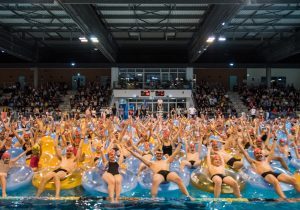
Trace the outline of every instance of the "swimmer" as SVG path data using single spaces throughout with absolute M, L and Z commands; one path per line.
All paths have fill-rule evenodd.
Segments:
M 198 151 L 196 151 L 195 145 L 194 143 L 190 143 L 189 147 L 186 143 L 186 159 L 182 160 L 181 164 L 180 165 L 180 169 L 183 173 L 184 170 L 185 165 L 186 166 L 192 169 L 196 168 L 199 166 L 200 166 L 201 161 L 199 157 L 200 157 L 202 147 L 203 135 L 202 137 L 198 136 Z
M 128 149 L 132 154 L 134 156 L 139 159 L 147 166 L 152 170 L 153 174 L 152 186 L 151 191 L 152 198 L 156 198 L 158 190 L 160 184 L 164 182 L 173 182 L 177 184 L 181 192 L 189 198 L 189 199 L 194 200 L 190 195 L 185 186 L 182 180 L 179 175 L 175 172 L 170 172 L 170 165 L 174 160 L 175 156 L 180 152 L 181 144 L 182 143 L 179 143 L 173 154 L 167 158 L 168 159 L 163 160 L 163 153 L 161 149 L 160 148 L 156 149 L 155 153 L 156 161 L 150 161 L 146 159 L 137 153 L 136 153 L 128 148 Z
M 212 145 L 213 153 L 217 154 L 223 158 L 226 164 L 226 165 L 235 170 L 238 170 L 242 168 L 243 167 L 243 163 L 242 163 L 241 159 L 237 158 L 234 157 L 223 149 L 222 148 L 220 149 L 217 141 L 212 141 Z
M 7 196 L 6 191 L 6 182 L 7 174 L 12 167 L 14 167 L 15 164 L 17 160 L 18 160 L 30 150 L 28 149 L 15 158 L 13 159 L 11 159 L 11 155 L 10 154 L 8 151 L 4 152 L 1 158 L 0 163 L 0 175 L 2 191 L 2 197 L 6 197 Z
M 42 194 L 45 188 L 46 183 L 52 179 L 54 179 L 55 187 L 56 190 L 55 195 L 56 198 L 59 198 L 60 196 L 61 181 L 67 177 L 68 175 L 72 174 L 75 169 L 76 169 L 82 153 L 82 149 L 83 139 L 81 140 L 79 148 L 76 156 L 75 157 L 73 152 L 74 148 L 70 145 L 67 147 L 66 152 L 66 156 L 62 155 L 58 148 L 57 142 L 56 138 L 54 148 L 55 146 L 55 152 L 57 157 L 60 161 L 59 165 L 56 169 L 52 171 L 47 173 L 42 179 L 36 194 L 37 198 L 38 197 Z
M 282 190 L 279 182 L 282 182 L 293 185 L 295 189 L 299 192 L 300 192 L 300 185 L 298 184 L 297 183 L 295 178 L 289 175 L 282 173 L 275 173 L 270 165 L 270 161 L 271 161 L 273 156 L 276 144 L 276 139 L 274 139 L 272 147 L 269 156 L 265 158 L 260 148 L 256 148 L 254 151 L 254 155 L 255 159 L 252 159 L 249 155 L 244 149 L 241 144 L 241 139 L 238 140 L 238 145 L 240 149 L 244 155 L 247 160 L 251 165 L 257 174 L 261 175 L 268 183 L 272 184 L 275 189 L 276 193 L 280 196 L 280 200 L 284 200 L 287 198 L 286 197 Z
M 220 196 L 222 183 L 224 183 L 232 187 L 234 195 L 239 198 L 241 197 L 239 186 L 237 182 L 232 177 L 228 176 L 225 175 L 225 163 L 223 158 L 221 155 L 217 154 L 214 155 L 212 161 L 211 158 L 211 148 L 213 148 L 209 145 L 206 159 L 209 172 L 211 176 L 211 179 L 214 183 L 214 197 L 217 198 Z
M 105 166 L 106 170 L 102 176 L 103 180 L 107 183 L 108 187 L 108 191 L 109 199 L 112 202 L 118 202 L 120 198 L 120 194 L 122 189 L 122 177 L 119 172 L 119 168 L 120 166 L 123 162 L 123 156 L 122 147 L 117 146 L 117 148 L 120 152 L 120 156 L 118 160 L 119 161 L 116 161 L 116 157 L 117 157 L 115 149 L 111 149 L 108 153 L 108 161 L 106 158 L 102 150 L 101 151 L 101 155 L 103 163 Z

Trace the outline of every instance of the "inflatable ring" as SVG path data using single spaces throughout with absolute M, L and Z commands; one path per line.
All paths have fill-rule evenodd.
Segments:
M 239 173 L 242 178 L 244 179 L 251 185 L 261 189 L 274 190 L 273 186 L 264 180 L 263 177 L 262 177 L 255 172 L 249 167 L 245 168 L 242 168 Z M 283 191 L 289 191 L 294 189 L 292 185 L 287 184 L 280 182 L 281 187 Z M 292 174 L 288 172 L 281 168 L 272 166 L 275 172 L 283 173 L 288 174 L 292 176 Z
M 28 186 L 31 182 L 33 176 L 33 172 L 31 168 L 26 166 L 25 165 L 26 157 L 25 159 L 25 156 L 21 158 L 16 162 L 17 167 L 14 167 L 9 170 L 7 178 L 7 186 L 6 190 L 9 192 L 11 192 L 24 187 Z M 11 158 L 14 158 L 21 154 L 24 151 L 20 148 L 13 148 L 7 151 L 11 154 Z
M 74 171 L 73 173 L 68 175 L 65 179 L 61 180 L 61 189 L 65 190 L 66 189 L 71 189 L 81 185 L 81 178 L 82 176 L 80 172 L 78 171 Z M 57 168 L 48 168 L 41 171 L 40 171 L 33 176 L 32 183 L 36 188 L 38 188 L 40 184 L 43 177 L 48 173 L 55 170 Z M 45 189 L 48 190 L 55 190 L 55 186 L 54 181 L 52 178 L 45 186 Z
M 151 189 L 152 185 L 152 178 L 153 174 L 152 170 L 148 169 L 145 169 L 147 170 L 142 171 L 138 177 L 138 182 L 142 188 L 147 189 Z M 178 169 L 180 168 L 174 167 L 170 167 L 170 172 L 175 172 L 179 175 L 183 182 L 185 186 L 188 186 L 190 181 L 190 174 L 189 169 L 185 168 L 183 173 Z M 161 191 L 170 191 L 179 190 L 178 185 L 172 182 L 165 182 L 161 183 L 158 190 Z
M 91 194 L 95 195 L 101 193 L 107 193 L 107 184 L 103 181 L 102 176 L 104 174 L 105 170 L 97 168 L 94 168 L 90 170 L 85 172 L 82 177 L 82 185 L 85 190 Z M 134 189 L 137 185 L 137 182 L 136 177 L 131 171 L 127 170 L 125 174 L 121 173 L 122 177 L 122 189 L 121 193 L 125 193 L 130 191 Z
M 209 173 L 207 168 L 203 167 L 202 167 L 193 171 L 191 175 L 191 184 L 197 188 L 203 191 L 210 192 L 214 192 L 214 184 L 213 182 L 208 175 Z M 237 181 L 241 191 L 243 190 L 245 186 L 245 182 L 243 178 L 238 174 L 233 171 L 234 170 L 225 169 L 225 172 L 226 176 L 230 176 L 235 180 Z M 224 194 L 231 194 L 233 193 L 233 189 L 229 186 L 223 183 L 221 188 L 221 192 Z

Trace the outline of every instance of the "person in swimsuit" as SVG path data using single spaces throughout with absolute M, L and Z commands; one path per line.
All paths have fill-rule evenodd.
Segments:
M 273 144 L 270 152 L 268 156 L 268 157 L 265 158 L 261 149 L 257 147 L 254 151 L 254 154 L 255 160 L 251 158 L 247 152 L 244 149 L 241 144 L 242 139 L 238 140 L 238 145 L 240 149 L 244 155 L 247 160 L 251 165 L 257 174 L 261 175 L 268 183 L 272 184 L 275 189 L 276 193 L 280 196 L 280 200 L 285 199 L 286 199 L 286 197 L 282 190 L 279 182 L 282 182 L 287 183 L 293 185 L 295 189 L 299 192 L 300 192 L 300 186 L 297 182 L 295 178 L 287 174 L 281 173 L 282 174 L 275 173 L 270 165 L 270 161 L 272 160 L 274 152 L 276 145 L 276 139 L 274 138 Z
M 54 170 L 47 173 L 42 179 L 36 194 L 37 198 L 38 197 L 42 194 L 45 188 L 46 183 L 51 180 L 53 179 L 54 180 L 56 192 L 55 197 L 58 198 L 60 197 L 60 191 L 61 181 L 63 180 L 77 168 L 77 165 L 80 160 L 81 154 L 82 156 L 82 151 L 83 139 L 81 140 L 79 148 L 76 156 L 75 157 L 73 152 L 74 148 L 70 145 L 67 147 L 65 156 L 62 155 L 58 148 L 57 140 L 58 136 L 58 134 L 55 141 L 55 151 L 57 158 L 61 161 L 57 169 Z
M 161 149 L 157 148 L 155 152 L 156 161 L 150 161 L 128 148 L 128 149 L 132 154 L 134 156 L 139 159 L 147 166 L 151 169 L 153 173 L 152 184 L 151 192 L 152 198 L 155 198 L 157 194 L 158 190 L 160 184 L 164 182 L 173 182 L 177 184 L 181 192 L 185 195 L 192 200 L 195 200 L 190 195 L 185 186 L 182 180 L 179 175 L 175 172 L 170 172 L 170 165 L 174 160 L 175 156 L 180 152 L 181 144 L 182 143 L 179 143 L 173 154 L 166 159 L 164 161 L 163 157 L 163 153 Z
M 186 143 L 186 159 L 181 161 L 180 167 L 181 171 L 183 171 L 185 166 L 186 166 L 192 169 L 192 168 L 196 168 L 199 166 L 200 166 L 201 161 L 200 159 L 202 144 L 203 137 L 198 136 L 199 140 L 198 141 L 198 151 L 196 151 L 194 143 L 190 143 L 189 148 Z
M 106 159 L 104 154 L 102 150 L 101 151 L 101 155 L 103 163 L 106 167 L 106 170 L 102 176 L 102 179 L 107 183 L 108 187 L 109 200 L 112 202 L 118 202 L 120 198 L 120 194 L 122 189 L 122 177 L 119 172 L 119 168 L 123 161 L 123 157 L 122 148 L 119 147 L 120 152 L 120 156 L 117 162 L 116 159 L 116 151 L 115 149 L 111 149 L 108 154 L 108 160 Z
M 13 159 L 12 160 L 10 154 L 7 150 L 6 152 L 4 152 L 0 160 L 0 176 L 2 191 L 2 197 L 6 197 L 7 196 L 6 191 L 6 182 L 7 174 L 11 168 L 15 165 L 16 161 L 20 159 L 23 155 L 24 155 L 29 151 L 25 151 L 15 158 Z
M 211 176 L 211 179 L 214 183 L 214 197 L 217 198 L 220 196 L 222 183 L 224 183 L 228 185 L 233 188 L 233 192 L 236 197 L 241 197 L 239 186 L 237 182 L 232 177 L 228 176 L 225 175 L 225 164 L 224 160 L 221 155 L 217 154 L 215 154 L 211 161 L 211 148 L 212 148 L 209 144 L 206 160 L 208 168 L 208 170 Z

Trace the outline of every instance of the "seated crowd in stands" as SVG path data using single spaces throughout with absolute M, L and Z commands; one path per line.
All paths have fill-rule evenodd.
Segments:
M 84 87 L 79 87 L 75 95 L 75 96 L 70 99 L 70 103 L 72 111 L 72 113 L 79 112 L 79 113 L 83 113 L 89 108 L 92 114 L 99 113 L 100 113 L 102 108 L 107 106 L 109 105 L 110 91 L 110 87 L 108 84 L 106 87 L 102 86 L 99 82 L 90 82 Z
M 9 93 L 6 88 L 5 94 L 1 98 L 0 102 L 0 106 L 4 106 L 13 109 L 15 113 L 32 114 L 45 113 L 51 110 L 57 110 L 61 100 L 61 94 L 65 94 L 67 89 L 64 84 L 54 83 L 48 83 L 36 89 L 31 86 L 26 86 L 22 89 L 18 82 L 17 84 L 9 88 Z
M 268 115 L 275 117 L 284 115 L 285 116 L 294 116 L 296 111 L 299 109 L 300 92 L 292 86 L 281 87 L 274 85 L 270 89 L 265 86 L 251 87 L 244 86 L 240 88 L 239 92 L 240 92 L 241 99 L 249 109 L 256 109 L 261 111 L 259 112 L 268 112 Z
M 236 115 L 236 111 L 231 104 L 225 89 L 222 85 L 218 84 L 209 84 L 209 83 L 205 81 L 201 81 L 197 83 L 196 89 L 194 93 L 194 99 L 196 106 L 195 106 L 200 114 L 207 114 L 211 116 L 215 115 L 219 115 L 222 114 L 226 116 L 232 115 Z

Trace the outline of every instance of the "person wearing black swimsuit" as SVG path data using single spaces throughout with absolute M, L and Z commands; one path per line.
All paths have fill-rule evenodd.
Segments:
M 123 153 L 121 148 L 119 148 L 120 150 L 120 156 L 118 161 L 114 160 L 116 159 L 116 153 L 115 149 L 111 149 L 108 154 L 108 160 L 106 159 L 102 150 L 101 151 L 101 155 L 103 163 L 106 167 L 106 170 L 102 176 L 102 179 L 106 182 L 108 186 L 108 190 L 109 200 L 112 202 L 118 202 L 119 200 L 122 187 L 122 177 L 119 173 L 119 167 L 123 161 Z

